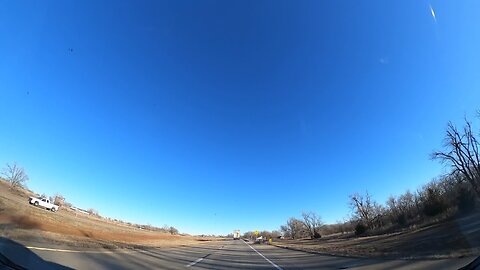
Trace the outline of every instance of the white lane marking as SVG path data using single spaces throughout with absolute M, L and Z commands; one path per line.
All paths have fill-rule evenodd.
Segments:
M 214 253 L 210 253 L 206 255 L 205 256 L 198 259 L 194 261 L 189 264 L 186 265 L 186 267 L 191 267 L 200 262 L 205 258 L 213 254 Z M 221 246 L 221 247 L 216 250 L 220 250 L 224 248 L 224 246 Z
M 193 266 L 198 263 L 202 261 L 204 258 L 202 258 L 204 257 L 200 258 L 191 263 L 187 265 L 186 266 L 186 267 L 190 267 Z
M 249 244 L 243 240 L 242 241 L 246 244 L 253 250 L 268 262 L 277 269 L 280 270 L 284 270 L 281 267 L 274 263 L 258 251 Z
M 70 250 L 62 249 L 46 248 L 42 247 L 26 246 L 26 248 L 33 250 L 50 251 L 57 252 L 76 253 L 128 253 L 131 251 L 119 251 L 121 250 L 114 252 L 116 251 L 95 251 L 83 250 L 85 251 L 77 250 Z

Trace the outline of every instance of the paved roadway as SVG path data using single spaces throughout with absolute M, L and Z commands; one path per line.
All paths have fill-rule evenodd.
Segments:
M 246 243 L 241 240 L 233 240 L 200 245 L 193 247 L 157 248 L 138 250 L 79 250 L 25 246 L 4 238 L 0 238 L 0 251 L 9 261 L 28 269 L 50 269 L 54 270 L 75 269 L 173 269 L 270 269 L 274 270 L 307 269 L 432 269 L 440 270 L 445 269 L 457 269 L 469 263 L 473 258 L 452 259 L 444 260 L 385 260 L 363 259 L 320 255 L 284 249 L 266 245 L 255 245 Z M 3 258 L 0 255 L 0 266 Z

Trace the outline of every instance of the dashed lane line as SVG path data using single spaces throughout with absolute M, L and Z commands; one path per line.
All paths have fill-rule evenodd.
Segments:
M 242 240 L 246 245 L 247 245 L 259 255 L 272 265 L 274 267 L 278 270 L 283 270 L 282 268 L 270 260 L 262 254 L 249 244 L 246 242 Z
M 191 267 L 202 261 L 202 260 L 215 253 L 218 252 L 224 248 L 224 246 L 220 246 L 222 247 L 218 248 L 218 251 L 210 253 L 186 265 L 187 268 Z
M 187 267 L 191 267 L 200 262 L 205 258 L 211 254 L 209 254 L 204 257 L 202 257 L 194 261 L 187 265 L 185 266 Z

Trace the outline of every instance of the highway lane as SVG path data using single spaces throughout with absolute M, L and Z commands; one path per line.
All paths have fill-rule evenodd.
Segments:
M 275 269 L 275 266 L 270 262 L 259 254 L 247 244 L 240 240 L 231 240 L 223 248 L 213 253 L 191 267 L 193 269 L 263 269 Z
M 420 270 L 425 269 L 444 270 L 457 269 L 466 265 L 475 259 L 474 257 L 466 258 L 459 258 L 435 260 L 395 260 L 373 259 L 365 259 L 337 256 L 320 255 L 298 251 L 284 249 L 266 245 L 258 245 L 254 247 L 265 256 L 280 266 L 285 270 L 302 269 L 353 269 L 357 270 L 376 269 L 397 269 L 401 270 L 412 269 L 416 269 Z
M 141 269 L 185 269 L 264 269 L 281 270 L 304 269 L 355 269 L 359 270 L 366 269 L 457 269 L 469 263 L 473 258 L 441 260 L 393 260 L 363 259 L 320 255 L 284 249 L 266 245 L 251 245 L 239 240 L 232 240 L 187 247 L 139 249 L 133 250 L 82 250 L 60 249 L 34 249 L 19 245 L 13 248 L 7 244 L 0 242 L 0 251 L 12 261 L 28 269 Z

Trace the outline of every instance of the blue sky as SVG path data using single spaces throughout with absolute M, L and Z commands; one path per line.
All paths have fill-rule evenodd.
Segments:
M 460 122 L 465 115 L 473 117 L 480 99 L 480 27 L 476 12 L 480 7 L 479 1 L 378 1 L 82 1 L 0 2 L 0 164 L 16 161 L 26 169 L 31 179 L 27 186 L 39 193 L 61 193 L 78 207 L 98 209 L 101 214 L 134 222 L 175 226 L 186 233 L 228 233 L 234 230 L 275 230 L 289 218 L 306 210 L 317 211 L 328 224 L 349 216 L 348 194 L 367 190 L 381 203 L 390 195 L 414 189 L 446 170 L 436 162 L 428 159 L 431 151 L 440 147 L 447 121 Z M 435 10 L 436 18 L 431 15 L 430 6 Z

